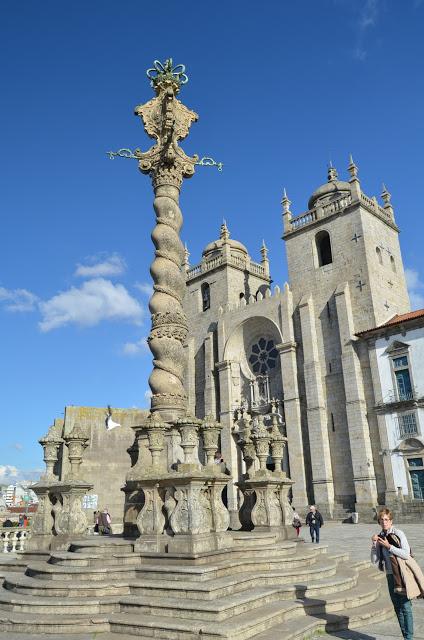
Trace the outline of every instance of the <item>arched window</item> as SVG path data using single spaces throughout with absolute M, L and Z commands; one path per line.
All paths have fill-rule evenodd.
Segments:
M 396 273 L 396 267 L 395 260 L 393 256 L 390 256 L 390 260 L 392 271 Z
M 208 283 L 203 283 L 201 287 L 202 301 L 202 310 L 205 311 L 209 309 L 210 307 L 210 287 Z
M 245 294 L 242 292 L 240 292 L 239 297 L 240 300 L 244 298 L 245 298 Z
M 376 253 L 378 258 L 379 264 L 383 264 L 383 262 L 381 250 L 379 247 L 376 247 Z
M 328 232 L 323 230 L 318 233 L 315 238 L 316 243 L 316 247 L 318 259 L 318 264 L 320 267 L 329 264 L 333 262 L 331 246 L 330 237 Z

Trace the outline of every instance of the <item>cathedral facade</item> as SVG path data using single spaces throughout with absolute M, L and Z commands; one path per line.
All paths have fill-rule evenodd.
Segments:
M 266 245 L 262 246 L 260 264 L 252 261 L 245 246 L 231 237 L 226 224 L 222 225 L 219 239 L 205 246 L 200 264 L 190 266 L 186 255 L 186 285 L 185 311 L 189 319 L 188 362 L 186 385 L 191 412 L 199 418 L 209 415 L 222 422 L 221 451 L 235 481 L 241 478 L 245 468 L 237 442 L 246 420 L 267 422 L 277 412 L 287 437 L 285 469 L 293 480 L 293 503 L 299 511 L 314 502 L 327 517 L 339 518 L 349 511 L 357 511 L 368 519 L 375 505 L 387 503 L 387 480 L 383 462 L 368 343 L 357 334 L 382 325 L 395 315 L 408 312 L 410 307 L 391 196 L 383 187 L 382 204 L 362 192 L 356 166 L 351 158 L 348 181 L 340 181 L 334 167 L 329 167 L 328 180 L 311 195 L 306 213 L 293 215 L 285 192 L 282 202 L 283 236 L 287 254 L 289 281 L 282 289 L 272 286 Z M 236 487 L 228 495 L 228 508 L 235 513 L 239 507 Z

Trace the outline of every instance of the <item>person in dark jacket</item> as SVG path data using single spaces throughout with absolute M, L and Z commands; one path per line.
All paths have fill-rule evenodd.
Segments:
M 312 543 L 314 542 L 319 543 L 320 537 L 320 529 L 324 523 L 323 517 L 317 509 L 315 505 L 310 505 L 310 510 L 306 517 L 306 525 L 309 525 Z

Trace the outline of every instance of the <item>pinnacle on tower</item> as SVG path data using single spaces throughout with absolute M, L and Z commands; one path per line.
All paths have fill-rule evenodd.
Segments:
M 351 177 L 351 179 L 356 179 L 358 175 L 358 168 L 353 159 L 352 154 L 349 154 L 349 161 L 348 170 Z
M 331 159 L 329 164 L 328 171 L 328 182 L 336 181 L 338 178 L 338 173 L 336 169 L 332 164 Z
M 382 190 L 381 197 L 385 205 L 388 204 L 390 205 L 391 201 L 391 195 L 388 191 L 385 184 L 383 182 L 382 186 Z
M 290 205 L 292 204 L 287 195 L 286 190 L 284 187 L 283 192 L 283 197 L 281 201 L 281 203 L 283 206 L 283 211 L 285 212 L 289 212 L 290 210 Z
M 268 252 L 268 248 L 267 248 L 264 240 L 263 238 L 261 247 L 260 252 L 262 256 L 262 260 L 268 259 L 267 258 Z
M 224 218 L 220 231 L 220 240 L 221 238 L 225 244 L 228 240 L 230 236 L 230 233 L 227 226 L 226 220 Z

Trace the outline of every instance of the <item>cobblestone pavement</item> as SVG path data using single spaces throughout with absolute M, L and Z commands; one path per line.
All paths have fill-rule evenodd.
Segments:
M 378 525 L 365 524 L 351 525 L 353 524 L 326 523 L 321 532 L 321 543 L 327 545 L 329 553 L 343 551 L 348 551 L 352 559 L 362 560 L 369 559 L 370 555 L 371 539 L 372 533 L 379 533 Z M 315 640 L 327 638 L 342 638 L 348 640 L 402 640 L 402 635 L 395 617 L 385 622 L 368 625 L 360 629 L 349 631 L 341 631 L 313 636 Z M 405 532 L 414 556 L 424 571 L 424 539 L 423 526 L 419 524 L 401 524 L 397 527 Z M 414 628 L 414 640 L 424 640 L 424 600 L 413 601 Z M 307 529 L 303 527 L 301 531 L 301 535 L 307 543 L 311 544 Z

